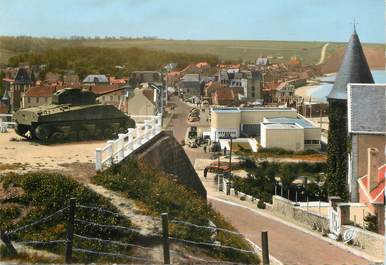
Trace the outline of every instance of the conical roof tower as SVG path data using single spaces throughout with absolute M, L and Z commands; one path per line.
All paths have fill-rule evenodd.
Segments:
M 329 99 L 347 100 L 347 83 L 374 83 L 374 81 L 361 45 L 361 43 L 354 27 L 354 32 L 350 39 L 346 49 L 344 57 L 336 78 L 333 88 L 327 97 Z

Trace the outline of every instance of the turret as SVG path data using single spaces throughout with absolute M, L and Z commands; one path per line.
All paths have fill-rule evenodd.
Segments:
M 97 104 L 97 103 L 96 99 L 101 96 L 118 91 L 123 90 L 128 88 L 126 87 L 122 87 L 120 88 L 111 90 L 103 93 L 97 94 L 91 91 L 83 89 L 77 88 L 67 88 L 59 90 L 54 93 L 52 97 L 52 104 L 63 105 L 61 104 L 78 105 L 88 105 Z

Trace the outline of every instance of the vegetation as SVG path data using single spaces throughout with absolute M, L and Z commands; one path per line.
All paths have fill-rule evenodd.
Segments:
M 119 164 L 97 174 L 94 179 L 96 183 L 104 186 L 109 189 L 122 192 L 129 198 L 141 201 L 147 208 L 148 213 L 157 216 L 164 212 L 168 212 L 170 219 L 177 219 L 201 225 L 208 225 L 209 220 L 219 227 L 234 230 L 234 228 L 229 224 L 217 213 L 200 197 L 191 190 L 189 190 L 184 186 L 179 184 L 168 175 L 153 170 L 141 163 L 133 160 L 129 160 L 124 163 Z M 175 224 L 170 227 L 171 236 L 185 239 L 204 242 L 210 242 L 212 235 L 210 231 Z M 256 263 L 257 257 L 236 251 L 220 249 L 213 251 L 214 249 L 206 246 L 207 254 L 218 258 L 246 263 Z M 243 249 L 249 249 L 250 247 L 248 243 L 238 236 L 222 232 L 218 232 L 216 238 L 221 244 L 235 247 Z
M 3 36 L 0 39 L 0 63 L 6 63 L 9 58 L 20 53 L 33 52 L 42 52 L 51 49 L 55 49 L 67 47 L 86 47 L 123 48 L 140 47 L 146 49 L 182 53 L 200 53 L 212 54 L 219 57 L 221 61 L 228 62 L 255 61 L 258 56 L 264 55 L 272 57 L 271 61 L 278 62 L 288 62 L 291 56 L 299 56 L 302 60 L 304 65 L 316 63 L 319 61 L 321 48 L 326 43 L 320 42 L 300 42 L 278 41 L 246 40 L 169 40 L 153 38 L 135 38 L 115 37 L 99 38 L 73 37 L 68 39 L 46 38 L 34 38 L 26 36 L 15 37 Z M 345 47 L 346 43 L 331 43 L 327 49 L 327 56 L 333 53 L 339 48 Z M 383 49 L 383 44 L 364 44 L 365 47 L 369 47 Z
M 348 152 L 347 121 L 347 110 L 346 101 L 330 100 L 329 102 L 330 106 L 329 117 L 329 128 L 327 154 L 328 154 L 327 163 L 326 181 L 325 183 L 327 192 L 329 196 L 339 196 L 344 200 L 348 200 L 348 192 L 346 180 L 348 167 L 347 156 Z
M 275 185 L 277 185 L 277 178 L 279 178 L 282 186 L 285 191 L 291 190 L 293 197 L 296 190 L 299 194 L 298 200 L 300 200 L 308 194 L 310 199 L 319 199 L 325 197 L 323 189 L 319 185 L 321 178 L 320 173 L 324 172 L 326 167 L 326 163 L 308 163 L 304 162 L 294 163 L 277 163 L 264 161 L 257 164 L 252 159 L 246 159 L 241 165 L 248 173 L 248 178 L 243 178 L 235 176 L 233 178 L 233 187 L 237 190 L 260 199 L 264 202 L 272 202 L 272 197 L 275 193 Z M 306 176 L 314 181 L 306 185 L 308 186 L 301 186 L 293 184 L 294 180 L 298 179 L 301 176 Z
M 0 183 L 7 195 L 0 197 L 0 229 L 9 231 L 22 226 L 33 222 L 53 213 L 67 206 L 70 198 L 75 197 L 78 204 L 89 205 L 93 205 L 117 212 L 116 208 L 111 205 L 107 200 L 101 197 L 84 186 L 69 178 L 60 174 L 40 172 L 21 175 L 9 174 L 0 178 Z M 67 221 L 66 212 L 62 215 L 58 215 L 40 224 L 12 235 L 10 239 L 20 241 L 45 241 L 65 239 Z M 136 240 L 139 235 L 132 233 L 118 233 L 110 229 L 101 228 L 80 223 L 75 223 L 75 233 L 92 237 L 98 237 L 106 239 L 130 241 Z M 130 220 L 112 215 L 90 210 L 78 208 L 76 212 L 76 218 L 94 222 L 112 225 L 120 225 L 128 227 L 132 227 Z M 81 241 L 75 240 L 74 246 L 99 251 L 113 252 L 122 251 L 130 256 L 131 249 L 101 244 L 90 241 Z M 53 245 L 40 245 L 36 248 L 41 248 L 58 254 L 63 256 L 64 250 L 64 244 L 57 244 Z M 86 262 L 99 261 L 98 257 L 74 253 L 74 260 L 80 262 Z M 2 251 L 2 255 L 6 256 L 6 251 Z
M 108 73 L 119 77 L 128 76 L 133 70 L 149 70 L 160 69 L 169 62 L 176 62 L 181 69 L 191 63 L 202 61 L 206 61 L 211 64 L 215 64 L 219 61 L 216 56 L 201 54 L 195 54 L 168 52 L 163 51 L 147 50 L 139 48 L 110 48 L 88 47 L 64 47 L 66 48 L 52 49 L 41 52 L 24 53 L 10 58 L 8 63 L 12 66 L 17 66 L 18 64 L 27 62 L 34 65 L 46 65 L 46 71 L 56 72 L 60 73 L 70 69 L 75 71 L 82 78 L 91 73 L 98 73 L 103 74 Z
M 369 213 L 364 217 L 365 225 L 365 229 L 374 232 L 378 232 L 377 217 L 378 216 Z

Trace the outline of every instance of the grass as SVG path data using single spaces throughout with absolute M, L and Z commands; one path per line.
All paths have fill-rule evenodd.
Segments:
M 170 219 L 177 219 L 201 225 L 208 226 L 210 220 L 218 227 L 234 230 L 232 226 L 224 220 L 222 216 L 213 210 L 210 205 L 193 191 L 178 183 L 168 175 L 148 168 L 145 164 L 132 160 L 127 161 L 97 174 L 94 179 L 96 183 L 112 190 L 122 192 L 128 197 L 135 200 L 139 200 L 144 204 L 147 209 L 148 214 L 159 217 L 161 213 L 168 212 Z M 211 236 L 210 231 L 201 229 L 178 225 L 171 225 L 170 230 L 171 236 L 191 240 L 205 242 L 211 242 Z M 224 260 L 235 261 L 245 263 L 256 263 L 258 259 L 255 255 L 244 254 L 233 250 L 227 250 L 205 247 L 203 250 L 210 256 Z M 241 237 L 219 231 L 216 238 L 221 244 L 243 249 L 250 249 L 249 244 Z
M 2 185 L 4 193 L 0 193 L 0 229 L 8 231 L 24 225 L 29 224 L 59 210 L 67 206 L 70 198 L 74 196 L 79 204 L 88 205 L 94 205 L 117 212 L 117 209 L 111 205 L 109 201 L 68 177 L 55 173 L 37 172 L 20 175 L 14 174 L 9 174 L 0 178 L 0 185 Z M 65 239 L 67 219 L 65 215 L 56 216 L 49 220 L 32 228 L 18 232 L 12 235 L 11 240 L 24 241 L 44 241 Z M 93 237 L 108 238 L 114 240 L 123 240 L 129 242 L 137 239 L 137 233 L 118 233 L 109 229 L 101 228 L 75 223 L 75 228 L 76 233 Z M 114 216 L 85 209 L 78 208 L 76 212 L 76 218 L 77 218 L 99 223 L 132 227 L 130 220 L 126 218 Z M 75 240 L 75 246 L 82 248 L 92 249 L 98 251 L 109 251 L 116 252 L 118 248 L 116 246 L 104 245 L 89 241 L 81 241 Z M 64 252 L 64 244 L 56 244 L 36 247 L 38 249 L 42 249 L 62 256 Z M 97 257 L 75 253 L 74 256 L 75 261 L 80 262 L 92 262 L 99 261 Z M 130 255 L 131 249 L 127 248 L 123 250 L 125 254 Z
M 253 40 L 174 40 L 152 39 L 124 39 L 108 40 L 104 39 L 94 40 L 77 40 L 75 41 L 32 38 L 30 42 L 25 42 L 22 40 L 7 40 L 7 37 L 0 37 L 0 43 L 4 43 L 0 49 L 0 63 L 6 63 L 9 57 L 20 54 L 19 50 L 23 50 L 23 52 L 36 51 L 40 52 L 46 49 L 76 46 L 88 46 L 112 48 L 121 48 L 138 47 L 148 49 L 169 51 L 173 52 L 210 54 L 218 56 L 221 60 L 246 61 L 255 61 L 258 56 L 264 55 L 274 57 L 274 62 L 287 62 L 294 55 L 299 56 L 305 65 L 319 62 L 321 49 L 325 42 L 305 42 Z M 332 43 L 327 49 L 327 56 L 335 51 L 340 47 L 344 47 L 347 43 Z M 384 48 L 383 44 L 363 44 L 366 46 Z M 12 49 L 18 44 L 22 45 L 21 49 Z M 278 57 L 284 57 L 279 60 Z

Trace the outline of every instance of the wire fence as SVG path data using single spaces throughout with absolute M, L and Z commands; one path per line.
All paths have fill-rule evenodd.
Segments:
M 170 249 L 170 241 L 201 246 L 230 250 L 248 254 L 257 254 L 256 252 L 248 249 L 243 249 L 222 244 L 211 237 L 211 242 L 206 242 L 196 241 L 184 238 L 169 236 L 169 225 L 171 224 L 189 227 L 196 229 L 202 229 L 207 230 L 213 234 L 218 231 L 244 237 L 241 233 L 227 229 L 217 227 L 213 224 L 206 226 L 175 219 L 168 221 L 167 214 L 162 214 L 160 219 L 154 218 L 161 226 L 162 233 L 143 234 L 140 229 L 119 225 L 103 224 L 75 217 L 76 208 L 107 214 L 117 217 L 129 218 L 123 214 L 115 212 L 95 206 L 88 206 L 75 203 L 75 199 L 71 199 L 69 206 L 61 209 L 36 221 L 1 234 L 1 239 L 12 253 L 17 254 L 16 250 L 12 244 L 12 242 L 23 245 L 41 246 L 56 245 L 64 244 L 66 249 L 65 254 L 65 260 L 67 264 L 72 263 L 72 252 L 82 253 L 87 255 L 106 256 L 139 261 L 156 263 L 158 262 L 147 258 L 132 256 L 121 253 L 100 251 L 93 249 L 81 248 L 79 245 L 73 246 L 74 242 L 78 243 L 83 242 L 96 242 L 105 245 L 113 245 L 133 248 L 149 252 L 158 252 L 164 257 L 163 264 L 170 264 L 170 254 L 175 256 L 186 257 L 184 253 Z M 26 241 L 11 240 L 11 237 L 19 232 L 27 230 L 34 226 L 41 224 L 59 215 L 66 217 L 67 225 L 66 238 L 64 239 L 41 241 L 34 240 Z M 96 227 L 124 232 L 134 233 L 139 236 L 150 236 L 157 237 L 163 246 L 162 250 L 147 246 L 126 242 L 84 235 L 77 232 L 74 228 L 74 224 L 82 225 L 87 231 L 87 226 Z M 228 264 L 224 260 L 221 264 Z M 88 231 L 95 231 L 95 229 L 91 229 Z M 231 263 L 234 264 L 242 264 L 240 263 Z M 217 262 L 209 262 L 215 264 Z

